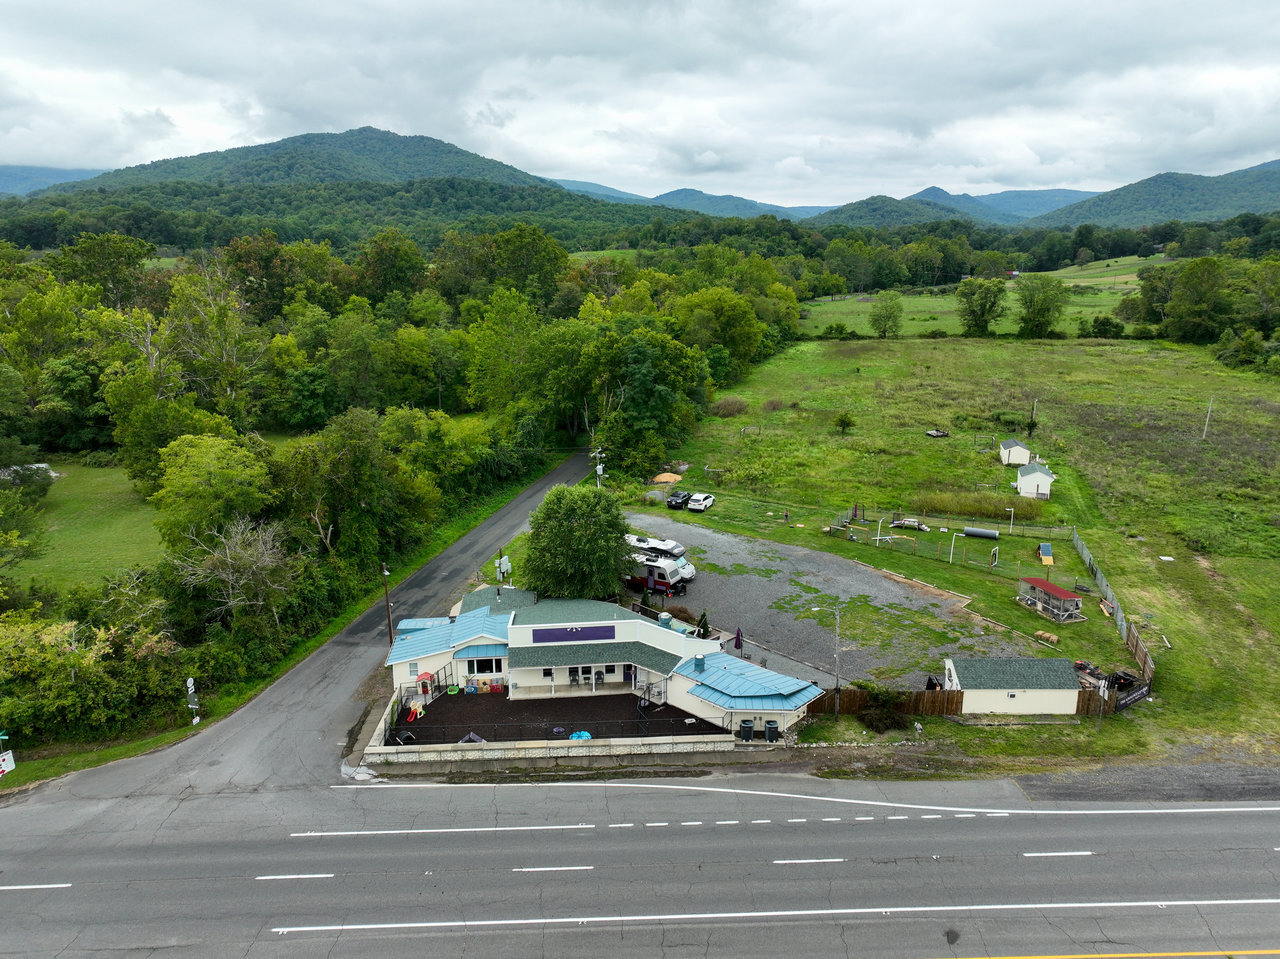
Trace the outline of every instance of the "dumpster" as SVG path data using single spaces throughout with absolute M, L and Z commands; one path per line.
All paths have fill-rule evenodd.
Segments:
M 740 723 L 740 737 L 744 742 L 748 742 L 752 740 L 754 736 L 754 722 L 751 720 L 742 720 Z
M 767 742 L 776 742 L 779 737 L 779 725 L 777 721 L 765 721 L 765 738 Z

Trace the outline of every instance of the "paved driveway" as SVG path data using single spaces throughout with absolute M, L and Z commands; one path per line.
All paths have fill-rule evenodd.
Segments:
M 706 608 L 711 625 L 732 632 L 741 627 L 745 640 L 759 646 L 765 662 L 773 652 L 775 668 L 790 672 L 783 657 L 805 664 L 816 672 L 806 675 L 795 669 L 799 677 L 829 683 L 835 664 L 835 618 L 831 612 L 813 613 L 813 607 L 840 607 L 844 649 L 839 657 L 842 680 L 872 678 L 898 688 L 923 688 L 928 675 L 941 675 L 944 656 L 1015 655 L 1031 653 L 1016 637 L 1004 638 L 966 612 L 959 597 L 890 576 L 830 553 L 736 535 L 664 515 L 628 514 L 628 521 L 649 535 L 677 540 L 688 547 L 699 574 L 685 596 L 677 600 L 696 614 Z M 714 523 L 714 513 L 707 513 L 706 522 Z

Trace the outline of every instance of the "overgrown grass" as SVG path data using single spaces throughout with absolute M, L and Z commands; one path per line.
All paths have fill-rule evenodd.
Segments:
M 59 475 L 42 504 L 48 529 L 44 554 L 16 565 L 11 573 L 17 583 L 38 580 L 63 589 L 78 583 L 97 581 L 129 566 L 151 563 L 160 556 L 161 546 L 153 523 L 155 511 L 134 489 L 122 468 L 93 468 L 66 461 L 53 460 L 50 464 Z
M 971 609 L 1024 633 L 1047 629 L 1061 636 L 1060 655 L 1119 666 L 1130 662 L 1113 624 L 1090 600 L 1087 623 L 1058 627 L 1011 601 L 1019 576 L 1044 576 L 1069 588 L 1089 575 L 1068 540 L 1054 540 L 1055 567 L 1040 567 L 1035 553 L 1038 535 L 1001 535 L 999 569 L 984 569 L 992 542 L 956 540 L 956 561 L 949 563 L 952 533 L 897 531 L 917 537 L 891 550 L 870 545 L 876 522 L 854 542 L 823 535 L 820 530 L 855 502 L 876 511 L 911 513 L 932 495 L 991 485 L 1016 512 L 1025 503 L 1008 489 L 1013 474 L 988 447 L 1011 433 L 974 425 L 1002 411 L 1037 412 L 1038 429 L 1028 443 L 1058 475 L 1043 521 L 1076 526 L 1118 594 L 1127 615 L 1140 624 L 1158 664 L 1154 700 L 1130 714 L 1152 748 L 1205 732 L 1242 744 L 1280 738 L 1280 675 L 1275 668 L 1280 603 L 1270 585 L 1280 574 L 1280 486 L 1274 479 L 1280 460 L 1280 383 L 1221 368 L 1202 350 L 1153 342 L 908 340 L 893 341 L 803 343 L 761 367 L 727 395 L 743 400 L 748 410 L 730 419 L 706 418 L 691 441 L 675 453 L 717 493 L 716 507 L 700 519 L 669 514 L 729 531 L 824 549 L 973 597 Z M 840 411 L 851 411 L 855 424 L 843 434 L 834 426 Z M 925 438 L 927 428 L 952 426 L 950 438 Z M 1215 400 L 1207 437 L 1201 438 L 1210 396 Z

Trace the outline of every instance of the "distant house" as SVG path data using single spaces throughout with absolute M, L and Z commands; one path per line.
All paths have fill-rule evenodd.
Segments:
M 1050 488 L 1056 477 L 1047 467 L 1039 463 L 1030 463 L 1019 468 L 1015 485 L 1019 495 L 1023 497 L 1048 500 L 1050 497 Z
M 999 448 L 1002 464 L 1020 466 L 1027 464 L 1031 461 L 1031 451 L 1024 443 L 1014 438 L 1010 438 L 1001 442 Z
M 963 714 L 1076 714 L 1080 684 L 1073 665 L 1068 659 L 1027 657 L 976 659 L 945 659 L 944 689 L 964 691 Z
M 1059 624 L 1086 620 L 1081 611 L 1083 606 L 1083 597 L 1040 578 L 1031 577 L 1020 580 L 1017 601 Z

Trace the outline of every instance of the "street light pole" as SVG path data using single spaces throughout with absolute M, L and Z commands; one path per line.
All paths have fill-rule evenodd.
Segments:
M 384 598 L 386 606 L 387 623 L 389 639 L 389 645 L 394 645 L 394 631 L 392 623 L 391 605 L 389 599 L 389 595 L 388 582 L 390 573 L 385 563 L 383 563 L 382 567 L 384 591 Z
M 1012 535 L 1013 530 L 1014 514 L 1014 508 L 1005 508 L 1010 514 L 1009 534 Z
M 840 701 L 840 663 L 839 656 L 841 649 L 840 622 L 840 613 L 838 608 L 818 607 L 812 607 L 813 611 L 829 611 L 834 613 L 836 622 L 836 642 L 834 655 L 835 665 L 835 693 L 834 718 L 839 719 Z
M 958 532 L 952 534 L 951 548 L 949 556 L 949 564 L 953 562 L 954 550 L 954 541 L 957 536 L 962 536 L 964 533 Z

